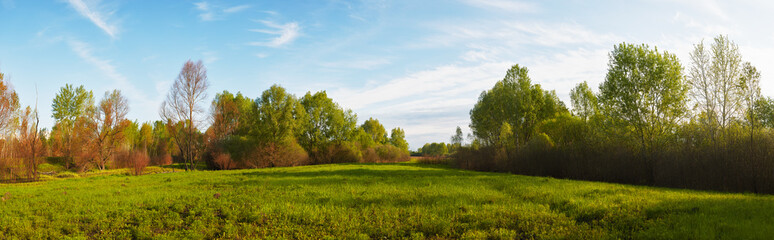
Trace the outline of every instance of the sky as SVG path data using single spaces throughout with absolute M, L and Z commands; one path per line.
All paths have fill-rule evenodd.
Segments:
M 119 89 L 128 97 L 130 109 L 128 118 L 142 122 L 158 120 L 160 105 L 186 60 L 203 60 L 210 82 L 208 103 L 216 93 L 225 90 L 256 98 L 273 84 L 279 84 L 300 98 L 308 91 L 324 91 L 340 105 L 357 113 L 359 124 L 371 117 L 378 119 L 388 130 L 397 127 L 404 128 L 411 150 L 430 142 L 448 142 L 458 125 L 469 134 L 469 112 L 481 93 L 503 78 L 508 68 L 515 64 L 527 67 L 533 82 L 553 91 L 569 106 L 569 90 L 583 80 L 596 89 L 605 77 L 609 53 L 617 43 L 647 44 L 677 55 L 686 69 L 690 67 L 689 54 L 695 44 L 710 41 L 720 34 L 726 35 L 738 45 L 744 61 L 749 61 L 762 72 L 762 94 L 774 97 L 774 27 L 774 2 L 761 0 L 717 1 L 711 0 L 573 1 L 442 0 L 402 1 L 363 0 L 359 1 L 330 0 L 298 1 L 220 1 L 38 0 L 34 1 L 0 0 L 0 72 L 4 72 L 19 95 L 22 106 L 38 104 L 42 126 L 52 127 L 51 102 L 64 84 L 83 85 L 93 92 L 97 102 L 108 90 Z

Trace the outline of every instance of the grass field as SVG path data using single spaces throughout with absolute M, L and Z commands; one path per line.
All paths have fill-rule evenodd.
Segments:
M 400 164 L 346 164 L 231 171 L 204 171 L 155 174 L 136 177 L 124 175 L 85 177 L 24 184 L 0 185 L 0 238 L 135 238 L 216 238 L 367 239 L 371 238 L 432 239 L 511 239 L 515 238 L 562 239 L 634 238 L 639 239 L 770 239 L 774 233 L 774 197 L 679 190 L 456 170 L 438 166 L 404 163 Z

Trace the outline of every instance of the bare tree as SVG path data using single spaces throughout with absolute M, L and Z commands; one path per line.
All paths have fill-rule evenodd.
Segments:
M 36 157 L 37 157 L 42 149 L 40 138 L 38 131 L 39 118 L 37 112 L 37 105 L 34 111 L 31 107 L 27 106 L 25 110 L 23 111 L 20 119 L 18 140 L 19 144 L 17 152 L 21 158 L 25 159 L 26 163 L 25 164 L 27 172 L 27 177 L 31 179 L 37 179 L 38 177 Z
M 100 169 L 104 171 L 106 163 L 113 157 L 116 149 L 123 139 L 122 133 L 123 124 L 129 109 L 128 104 L 128 100 L 123 96 L 119 90 L 114 90 L 111 92 L 106 92 L 103 98 L 100 102 L 96 113 L 94 114 L 95 118 L 94 132 L 95 136 L 95 145 L 97 152 L 97 164 Z
M 12 155 L 15 153 L 12 139 L 11 139 L 13 131 L 15 131 L 14 125 L 17 111 L 19 108 L 18 96 L 3 73 L 0 73 L 0 159 L 0 171 L 4 176 L 7 169 L 13 176 L 14 174 L 11 165 L 16 165 L 16 163 L 12 163 L 16 157 Z
M 730 123 L 740 117 L 744 110 L 743 102 L 744 98 L 740 81 L 742 70 L 741 55 L 736 44 L 729 40 L 727 36 L 720 35 L 715 38 L 713 43 L 708 50 L 703 42 L 694 46 L 694 50 L 690 54 L 692 62 L 688 81 L 691 86 L 691 97 L 700 111 L 702 123 L 710 130 L 710 135 L 714 138 L 718 129 L 725 130 Z
M 201 123 L 200 116 L 204 111 L 201 103 L 207 98 L 206 91 L 209 85 L 206 70 L 201 60 L 195 63 L 189 60 L 184 65 L 161 107 L 160 114 L 170 128 L 170 132 L 175 140 L 185 163 L 186 170 L 193 170 L 198 159 L 199 152 L 201 149 L 201 144 L 197 139 L 196 135 L 198 131 L 196 126 Z

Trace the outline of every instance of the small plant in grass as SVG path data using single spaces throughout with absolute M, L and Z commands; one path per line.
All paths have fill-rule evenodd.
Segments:
M 79 174 L 72 172 L 61 172 L 56 175 L 57 178 L 79 178 L 80 176 Z

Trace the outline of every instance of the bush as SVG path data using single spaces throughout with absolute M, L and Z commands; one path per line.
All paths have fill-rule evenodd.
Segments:
M 116 153 L 114 157 L 115 165 L 121 168 L 129 168 L 130 172 L 134 175 L 142 175 L 145 168 L 149 165 L 150 161 L 149 157 L 145 151 L 137 150 L 132 151 L 120 151 Z
M 251 157 L 246 162 L 248 167 L 256 168 L 273 167 L 295 166 L 306 165 L 310 163 L 308 155 L 304 149 L 294 141 L 289 143 L 283 144 L 268 143 L 258 147 L 251 153 Z
M 381 145 L 376 147 L 376 152 L 379 158 L 378 162 L 403 162 L 409 160 L 409 153 L 395 146 L 391 145 Z
M 233 161 L 228 153 L 218 153 L 213 157 L 213 162 L 216 168 L 220 170 L 227 170 L 236 168 L 236 162 Z
M 172 156 L 168 153 L 166 153 L 164 154 L 151 157 L 151 164 L 155 166 L 160 166 L 169 165 L 173 163 L 172 160 Z
M 79 178 L 80 176 L 79 174 L 72 172 L 61 172 L 56 175 L 57 178 Z

